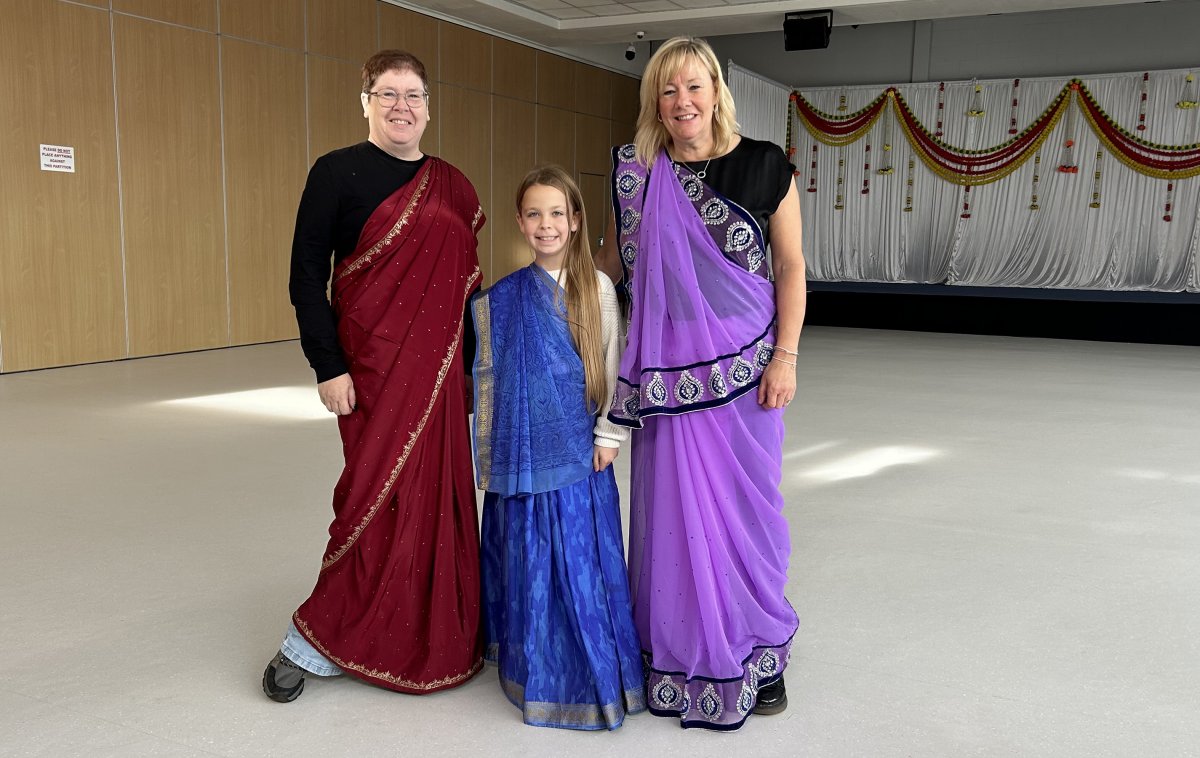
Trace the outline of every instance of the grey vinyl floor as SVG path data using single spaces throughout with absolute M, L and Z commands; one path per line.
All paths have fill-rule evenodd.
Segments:
M 422 698 L 395 694 L 347 679 L 310 681 L 302 698 L 286 706 L 267 701 L 259 689 L 261 670 L 277 647 L 289 614 L 311 589 L 322 553 L 340 452 L 335 423 L 320 406 L 296 342 L 0 376 L 0 756 L 664 756 L 1200 756 L 1200 351 L 1192 348 L 811 328 L 802 341 L 799 400 L 788 411 L 783 488 L 794 543 L 788 594 L 803 619 L 787 678 L 790 709 L 729 734 L 697 732 L 644 713 L 610 734 L 529 728 L 501 694 L 492 668 L 459 689 Z M 619 479 L 627 487 L 626 454 L 618 459 Z

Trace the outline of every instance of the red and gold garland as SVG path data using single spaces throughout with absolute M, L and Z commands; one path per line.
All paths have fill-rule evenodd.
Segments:
M 1101 107 L 1083 82 L 1074 78 L 1065 86 L 1036 120 L 1007 142 L 982 150 L 969 150 L 947 144 L 919 121 L 903 96 L 895 87 L 890 87 L 859 111 L 846 115 L 827 114 L 819 110 L 801 94 L 793 92 L 791 99 L 801 124 L 819 143 L 835 147 L 844 147 L 862 138 L 884 114 L 889 104 L 915 153 L 929 169 L 947 181 L 964 186 L 975 186 L 997 181 L 1012 173 L 1037 153 L 1073 101 L 1080 110 L 1104 147 L 1121 163 L 1144 175 L 1173 181 L 1200 175 L 1200 145 L 1165 145 L 1152 143 L 1137 137 L 1117 124 Z

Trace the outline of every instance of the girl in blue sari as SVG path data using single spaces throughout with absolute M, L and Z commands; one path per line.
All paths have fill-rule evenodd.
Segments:
M 479 347 L 474 368 L 476 465 L 480 489 L 485 489 L 481 557 L 487 660 L 498 665 L 501 688 L 528 724 L 587 730 L 616 729 L 627 714 L 645 710 L 642 667 L 623 554 L 618 493 L 611 464 L 628 432 L 606 420 L 620 359 L 619 315 L 614 285 L 593 266 L 580 191 L 564 169 L 551 165 L 529 172 L 517 195 L 518 223 L 534 255 L 533 264 L 504 278 L 472 302 Z

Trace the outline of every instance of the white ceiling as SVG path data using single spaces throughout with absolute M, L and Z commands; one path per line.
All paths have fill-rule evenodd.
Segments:
M 1137 3 L 1142 0 L 815 0 L 474 0 L 389 0 L 390 2 L 552 47 L 633 42 L 635 31 L 645 31 L 647 40 L 660 40 L 681 34 L 716 36 L 781 30 L 784 13 L 833 9 L 835 26 L 1013 13 Z

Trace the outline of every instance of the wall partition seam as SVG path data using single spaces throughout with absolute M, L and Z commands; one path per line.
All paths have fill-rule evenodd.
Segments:
M 220 132 L 222 205 L 226 299 L 226 346 L 233 345 L 232 320 L 232 291 L 230 265 L 230 252 L 227 148 L 226 141 L 223 40 L 218 32 L 217 38 L 218 92 Z M 217 22 L 220 29 L 219 3 Z
M 125 349 L 123 357 L 128 358 L 131 353 L 131 335 L 129 307 L 128 272 L 125 220 L 125 204 L 124 195 L 118 87 L 117 50 L 115 27 L 115 14 L 109 10 L 111 65 L 112 69 L 116 171 L 118 212 L 118 227 L 119 233 L 122 282 L 122 307 L 124 319 Z

